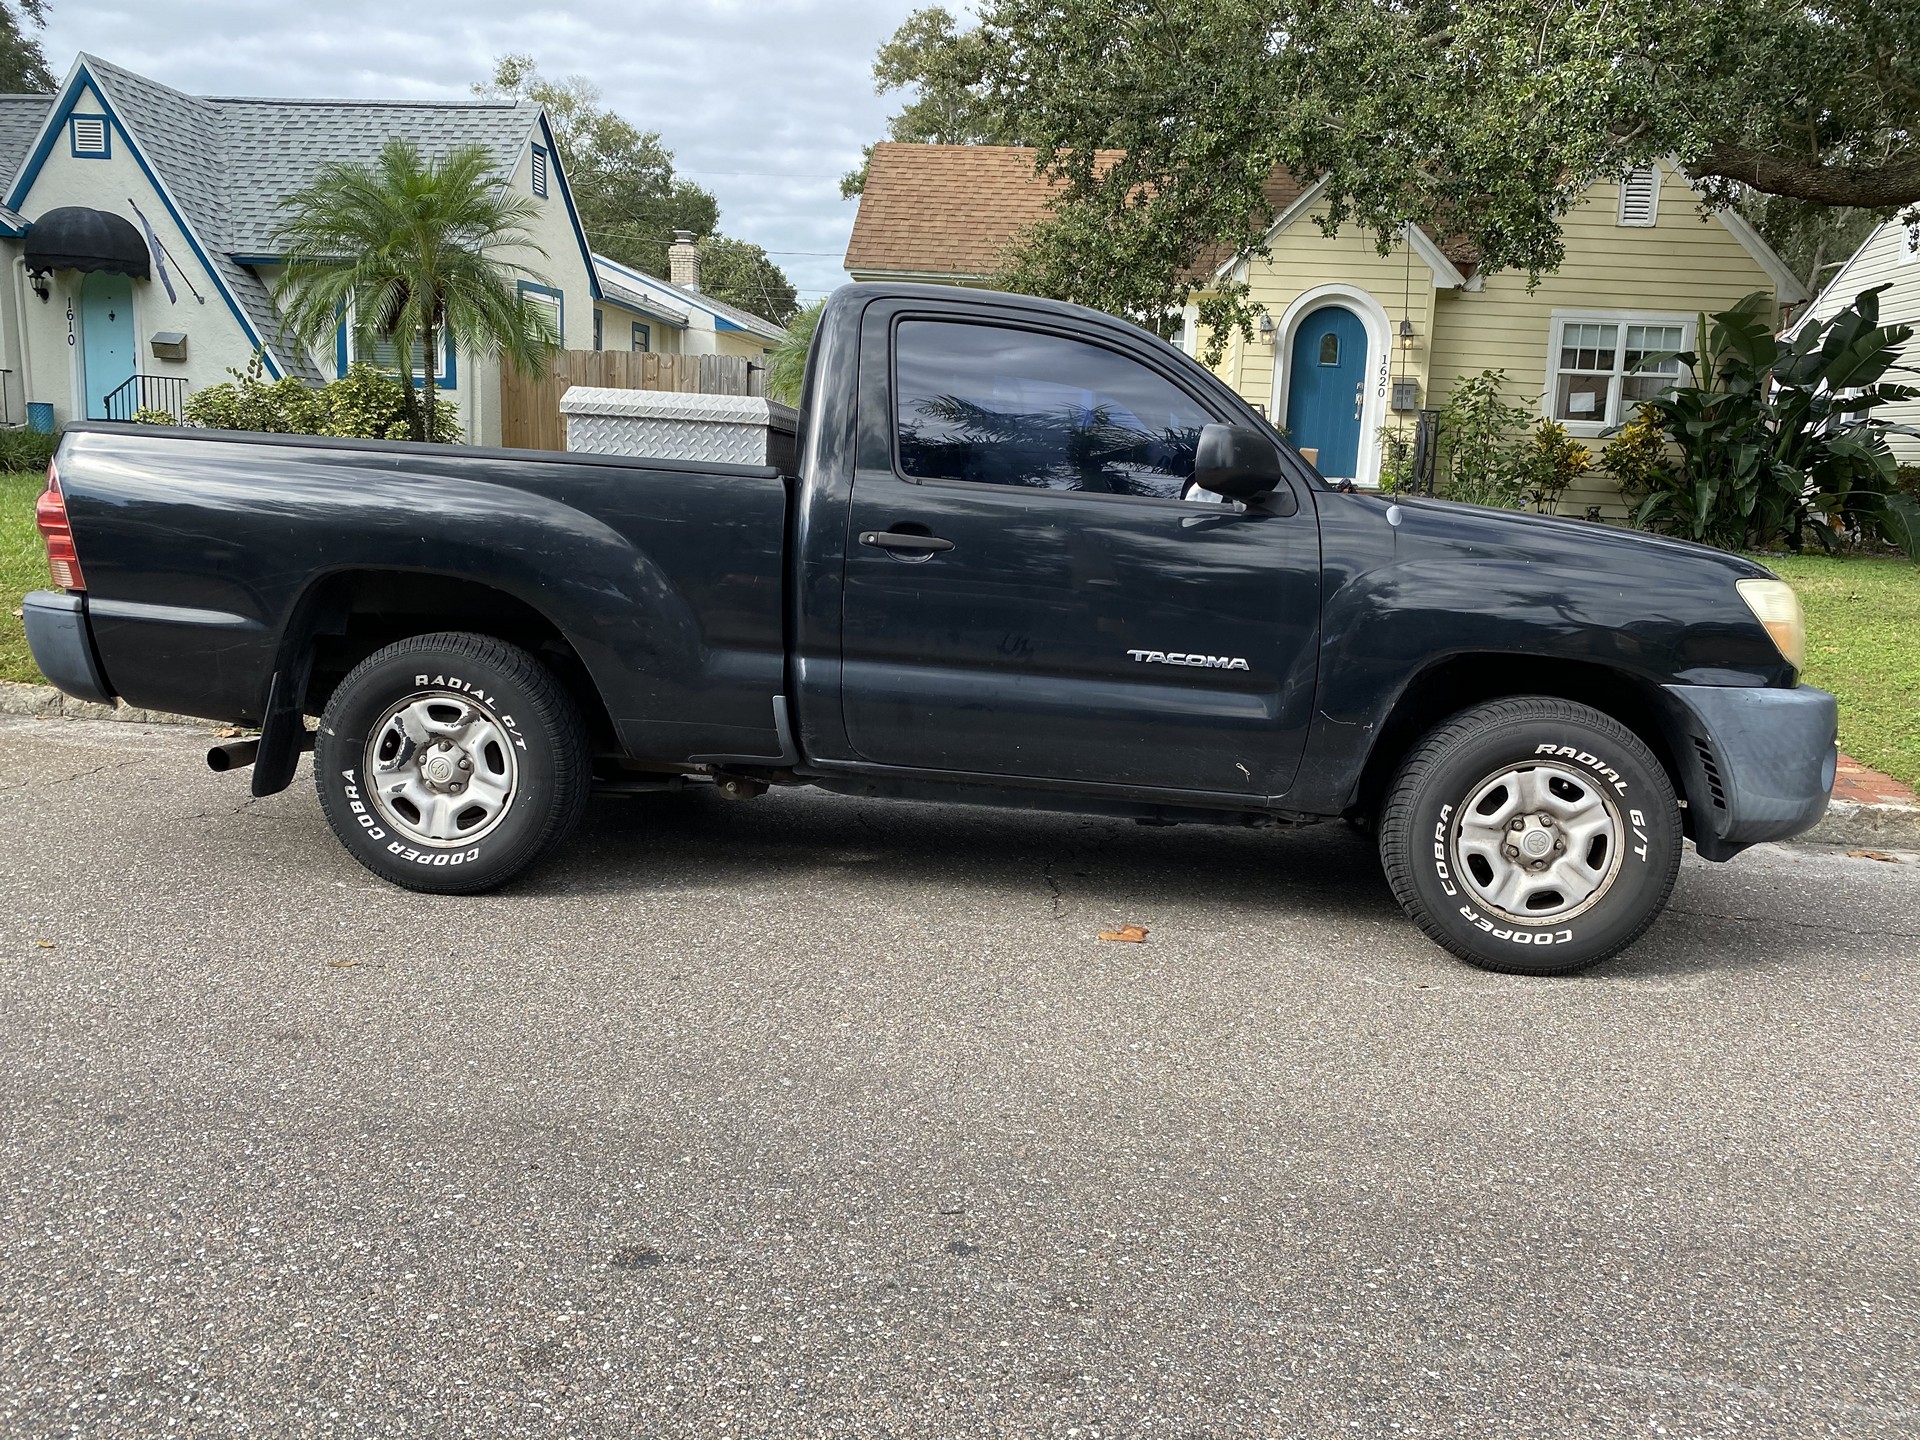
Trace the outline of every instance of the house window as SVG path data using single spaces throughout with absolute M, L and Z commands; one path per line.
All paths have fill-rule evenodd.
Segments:
M 593 347 L 596 352 L 604 349 L 603 338 L 603 312 L 597 308 L 593 311 Z
M 531 184 L 532 192 L 536 197 L 544 198 L 548 197 L 548 151 L 537 144 L 531 148 Z
M 399 346 L 393 339 L 378 338 L 368 347 L 364 347 L 347 324 L 342 324 L 338 337 L 337 362 L 339 373 L 343 375 L 352 363 L 366 363 L 389 374 L 399 374 Z M 452 354 L 445 345 L 443 332 L 435 332 L 433 379 L 438 389 L 456 388 L 457 376 L 452 363 Z M 423 381 L 428 372 L 426 351 L 422 340 L 415 336 L 410 345 L 411 375 L 416 382 Z
M 1318 349 L 1319 353 L 1318 363 L 1322 366 L 1338 366 L 1340 362 L 1340 343 L 1338 334 L 1334 332 L 1326 332 L 1320 337 Z
M 1617 225 L 1645 228 L 1654 226 L 1657 222 L 1660 186 L 1660 175 L 1658 169 L 1650 166 L 1633 170 L 1621 181 Z
M 1900 232 L 1899 253 L 1902 263 L 1912 263 L 1920 258 L 1920 221 L 1908 226 L 1897 218 L 1892 223 L 1898 227 Z
M 564 314 L 564 294 L 560 291 L 523 280 L 516 283 L 527 316 L 529 327 L 536 334 L 543 332 L 556 343 L 565 345 Z
M 631 347 L 634 352 L 646 353 L 650 351 L 650 326 L 640 322 L 634 322 L 632 326 L 632 342 Z
M 1551 417 L 1580 433 L 1592 434 L 1631 418 L 1640 405 L 1680 381 L 1682 366 L 1671 353 L 1688 347 L 1692 326 L 1681 317 L 1657 316 L 1561 317 L 1554 319 L 1548 397 Z
M 73 115 L 70 121 L 71 152 L 75 157 L 108 159 L 110 155 L 109 130 L 104 116 L 84 115 Z

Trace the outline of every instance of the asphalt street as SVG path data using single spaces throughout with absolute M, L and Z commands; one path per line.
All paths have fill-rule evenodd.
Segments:
M 0 1109 L 0 1432 L 10 1436 L 1530 1436 L 1914 1436 L 1920 1424 L 1920 863 L 1772 846 L 1720 867 L 1687 857 L 1672 911 L 1627 958 L 1567 981 L 1493 977 L 1444 956 L 1399 916 L 1369 846 L 1340 825 L 1260 833 L 859 801 L 797 791 L 734 804 L 709 794 L 598 801 L 573 845 L 500 895 L 415 897 L 379 884 L 333 843 L 309 784 L 250 804 L 244 776 L 207 773 L 204 734 L 168 728 L 0 718 L 0 1034 L 11 1097 Z M 1149 928 L 1143 945 L 1096 939 L 1127 921 Z

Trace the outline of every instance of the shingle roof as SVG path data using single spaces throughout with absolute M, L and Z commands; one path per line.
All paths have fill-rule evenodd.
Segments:
M 0 95 L 0 173 L 0 180 L 9 183 L 17 175 L 30 147 L 55 99 L 53 95 Z
M 999 268 L 1009 246 L 1024 229 L 1045 218 L 1061 185 L 1035 173 L 1037 151 L 1023 147 L 881 143 L 875 145 L 844 265 L 850 272 L 986 278 Z M 1269 215 L 1257 218 L 1254 234 L 1303 194 L 1303 188 L 1285 170 L 1275 169 L 1262 187 Z M 1208 275 L 1232 256 L 1224 249 L 1202 255 L 1193 267 L 1195 276 Z M 1474 259 L 1471 247 L 1456 242 L 1442 245 L 1450 260 L 1470 272 Z M 1119 152 L 1100 152 L 1096 163 L 1109 165 Z
M 939 145 L 882 142 L 875 145 L 844 262 L 850 273 L 882 272 L 979 278 L 995 272 L 1010 242 L 1023 229 L 1043 219 L 1060 186 L 1035 174 L 1036 151 L 1019 146 Z
M 190 96 L 88 53 L 81 60 L 182 212 L 224 284 L 284 371 L 314 380 L 320 377 L 306 354 L 281 336 L 277 310 L 263 281 L 234 258 L 273 255 L 281 201 L 310 181 L 321 165 L 331 161 L 369 162 L 391 138 L 410 138 L 430 160 L 440 158 L 459 145 L 485 145 L 501 173 L 511 173 L 541 109 L 525 102 L 375 102 Z M 55 97 L 0 97 L 0 163 L 17 172 Z
M 663 318 L 684 326 L 690 318 L 687 308 L 669 297 L 670 287 L 665 282 L 596 254 L 593 258 L 596 275 L 604 296 L 615 303 Z
M 670 313 L 677 311 L 684 323 L 687 306 L 700 308 L 717 317 L 722 317 L 744 330 L 773 342 L 784 338 L 786 333 L 782 327 L 764 318 L 719 300 L 705 292 L 678 285 L 599 255 L 594 255 L 594 264 L 603 288 L 611 284 L 653 298 L 651 303 L 668 307 Z

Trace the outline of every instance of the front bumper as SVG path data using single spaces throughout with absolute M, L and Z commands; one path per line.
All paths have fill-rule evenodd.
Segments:
M 1831 694 L 1805 685 L 1792 689 L 1673 685 L 1662 687 L 1668 700 L 1671 747 L 1680 768 L 1688 802 L 1689 832 L 1699 854 L 1710 860 L 1726 860 L 1751 845 L 1788 838 L 1811 829 L 1824 816 L 1837 767 L 1837 703 Z
M 25 595 L 22 611 L 23 623 L 34 660 L 47 679 L 66 694 L 86 701 L 111 704 L 114 698 L 98 662 L 88 624 L 85 595 L 36 590 Z

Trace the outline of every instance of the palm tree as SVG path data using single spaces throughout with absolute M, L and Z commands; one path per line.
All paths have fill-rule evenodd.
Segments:
M 280 202 L 287 215 L 275 234 L 285 267 L 274 291 L 286 331 L 304 344 L 323 342 L 343 321 L 352 327 L 356 353 L 373 354 L 381 342 L 391 346 L 400 364 L 405 413 L 415 440 L 434 435 L 437 343 L 498 355 L 524 373 L 536 373 L 558 344 L 544 307 L 526 304 L 516 280 L 546 283 L 535 272 L 499 253 L 518 250 L 546 256 L 527 228 L 539 211 L 532 197 L 510 195 L 483 146 L 459 147 L 437 163 L 425 161 L 413 143 L 395 138 L 371 165 L 337 162 L 323 167 L 310 184 Z M 409 377 L 416 344 L 423 359 L 424 414 Z

